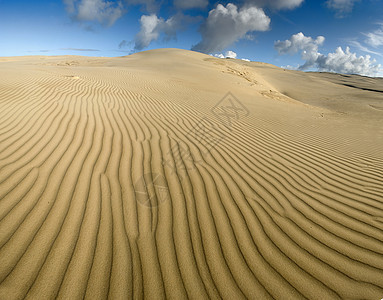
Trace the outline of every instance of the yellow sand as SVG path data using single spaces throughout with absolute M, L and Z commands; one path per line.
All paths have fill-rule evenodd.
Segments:
M 383 79 L 284 70 L 268 64 L 229 59 L 219 59 L 186 50 L 160 49 L 118 58 L 99 58 L 68 56 L 46 57 L 41 56 L 0 58 L 0 299 L 165 299 L 302 299 L 381 299 L 383 293 Z

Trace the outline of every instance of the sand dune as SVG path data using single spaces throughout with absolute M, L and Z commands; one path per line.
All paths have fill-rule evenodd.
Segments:
M 97 58 L 70 56 L 0 58 L 0 299 L 166 299 L 338 299 L 382 299 L 383 292 L 383 79 L 323 73 L 306 73 L 281 69 L 268 64 L 216 58 L 194 52 L 174 49 L 160 49 L 118 58 Z

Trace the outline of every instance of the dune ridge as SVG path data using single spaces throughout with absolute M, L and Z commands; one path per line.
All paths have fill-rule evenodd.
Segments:
M 0 299 L 129 299 L 340 299 L 381 299 L 383 294 L 383 129 L 381 121 L 383 94 L 372 87 L 382 83 L 383 79 L 368 79 L 358 76 L 340 77 L 336 74 L 307 73 L 285 70 L 266 64 L 228 59 L 224 60 L 189 51 L 173 49 L 159 49 L 119 58 L 61 57 L 27 57 L 0 59 Z M 239 101 L 241 110 L 231 110 L 224 98 L 229 92 Z M 225 108 L 230 113 L 229 124 L 217 117 Z

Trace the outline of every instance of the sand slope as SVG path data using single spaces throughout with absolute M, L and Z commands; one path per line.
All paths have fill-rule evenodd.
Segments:
M 272 299 L 363 299 L 383 299 L 383 79 L 290 71 L 265 64 L 215 58 L 185 50 L 161 49 L 119 58 L 93 58 L 77 56 L 4 58 L 0 59 L 0 299 L 131 299 Z

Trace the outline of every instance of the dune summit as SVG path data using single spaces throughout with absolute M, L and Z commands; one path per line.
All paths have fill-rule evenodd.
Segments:
M 306 73 L 281 69 L 268 64 L 229 59 L 220 59 L 189 51 L 174 49 L 159 49 L 116 58 L 98 58 L 71 56 L 40 56 L 0 58 L 0 299 L 188 299 L 382 299 L 383 293 L 383 79 L 325 73 Z

